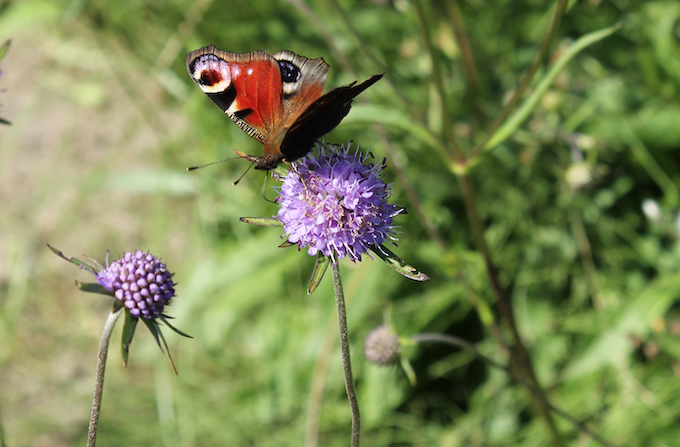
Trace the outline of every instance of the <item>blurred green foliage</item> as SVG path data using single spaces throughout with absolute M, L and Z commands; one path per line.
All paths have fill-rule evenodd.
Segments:
M 260 146 L 231 123 L 191 82 L 184 68 L 186 52 L 210 44 L 234 52 L 290 50 L 331 63 L 327 89 L 385 71 L 388 77 L 360 96 L 348 117 L 326 140 L 356 144 L 387 160 L 395 199 L 411 211 L 395 221 L 402 227 L 396 254 L 432 277 L 424 285 L 407 281 L 379 262 L 342 263 L 355 374 L 363 418 L 363 446 L 551 445 L 549 433 L 533 411 L 525 389 L 466 352 L 431 344 L 404 349 L 419 381 L 412 387 L 401 369 L 370 366 L 360 354 L 364 335 L 388 318 L 402 336 L 439 331 L 468 339 L 489 357 L 506 364 L 507 358 L 490 333 L 485 309 L 496 309 L 483 259 L 475 248 L 459 184 L 436 141 L 447 141 L 441 109 L 449 110 L 455 138 L 465 154 L 477 145 L 537 55 L 556 5 L 546 0 L 458 2 L 476 64 L 479 81 L 471 88 L 451 23 L 452 1 L 424 2 L 423 27 L 411 1 L 307 1 L 244 1 L 17 0 L 0 2 L 0 42 L 12 38 L 12 47 L 2 60 L 2 115 L 13 123 L 0 129 L 0 419 L 6 445 L 65 446 L 85 443 L 97 344 L 109 303 L 76 291 L 73 271 L 45 248 L 48 241 L 72 256 L 84 253 L 98 260 L 139 247 L 160 254 L 176 274 L 179 295 L 169 312 L 191 341 L 164 330 L 179 371 L 177 378 L 148 333 L 137 334 L 126 370 L 113 350 L 109 364 L 99 436 L 100 445 L 233 446 L 311 446 L 317 429 L 319 446 L 348 446 L 350 417 L 343 385 L 330 277 L 309 297 L 304 292 L 315 260 L 304 252 L 278 248 L 280 231 L 238 223 L 239 216 L 269 216 L 277 207 L 261 198 L 262 175 L 250 172 L 236 188 L 230 185 L 246 168 L 239 160 L 186 174 L 183 168 L 233 156 L 233 148 L 256 154 Z M 620 30 L 582 50 L 557 77 L 528 117 L 508 139 L 484 155 L 470 172 L 486 240 L 512 301 L 521 334 L 550 400 L 618 446 L 679 446 L 680 380 L 680 195 L 680 6 L 676 1 L 584 0 L 573 3 L 562 19 L 548 59 L 530 86 L 534 89 L 555 62 L 582 36 L 620 23 Z M 557 426 L 568 445 L 598 445 L 558 415 Z M 433 85 L 433 54 L 443 78 L 443 97 Z M 424 27 L 434 46 L 431 54 L 424 43 Z

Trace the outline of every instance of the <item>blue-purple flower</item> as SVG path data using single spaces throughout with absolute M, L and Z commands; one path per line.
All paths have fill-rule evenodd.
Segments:
M 349 143 L 347 147 L 339 146 L 320 147 L 318 157 L 308 156 L 299 161 L 285 179 L 280 189 L 278 220 L 282 223 L 289 242 L 295 244 L 300 248 L 308 247 L 308 253 L 313 256 L 320 252 L 334 260 L 348 257 L 353 261 L 360 261 L 363 253 L 381 244 L 391 236 L 393 217 L 401 213 L 404 209 L 388 202 L 390 195 L 390 185 L 385 183 L 382 178 L 386 160 L 376 164 L 367 161 L 373 156 L 356 150 L 351 152 Z
M 165 264 L 160 262 L 154 255 L 140 251 L 126 253 L 122 258 L 115 261 L 97 274 L 97 282 L 106 289 L 112 292 L 117 300 L 121 301 L 134 317 L 140 317 L 146 320 L 158 318 L 162 315 L 165 305 L 169 304 L 175 292 L 172 274 L 168 272 Z
M 163 313 L 164 309 L 175 295 L 173 274 L 169 273 L 165 264 L 160 259 L 148 252 L 137 251 L 125 253 L 121 258 L 108 265 L 108 253 L 106 266 L 91 259 L 89 263 L 71 257 L 67 257 L 59 250 L 48 244 L 49 248 L 61 258 L 96 276 L 97 283 L 82 283 L 76 280 L 76 285 L 84 291 L 98 294 L 113 298 L 112 314 L 120 314 L 124 308 L 125 320 L 121 344 L 124 365 L 127 365 L 129 350 L 137 324 L 141 320 L 150 331 L 162 351 L 166 352 L 174 368 L 168 347 L 159 325 L 159 320 L 175 332 L 185 337 L 192 338 L 172 325 L 167 320 L 173 318 Z
M 307 291 L 311 294 L 321 281 L 331 261 L 336 265 L 339 259 L 346 257 L 355 262 L 361 260 L 361 255 L 370 250 L 369 257 L 375 255 L 400 274 L 415 281 L 427 281 L 428 276 L 407 264 L 383 245 L 388 239 L 394 243 L 393 231 L 396 227 L 392 223 L 394 217 L 407 211 L 403 208 L 388 202 L 392 188 L 381 179 L 386 165 L 384 159 L 376 165 L 368 160 L 374 157 L 369 152 L 350 151 L 350 145 L 317 145 L 319 156 L 309 155 L 294 163 L 290 171 L 286 171 L 280 165 L 273 172 L 284 179 L 276 202 L 281 206 L 275 218 L 249 217 L 239 218 L 243 222 L 261 226 L 283 227 L 287 240 L 280 247 L 297 245 L 299 249 L 307 247 L 309 254 L 318 257 Z

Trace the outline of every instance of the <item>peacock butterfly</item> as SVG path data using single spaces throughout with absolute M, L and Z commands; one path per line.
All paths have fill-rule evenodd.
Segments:
M 253 163 L 256 169 L 271 170 L 283 161 L 291 162 L 304 156 L 310 152 L 315 141 L 336 127 L 349 111 L 354 98 L 381 78 L 382 74 L 372 76 L 360 84 L 354 83 L 337 88 L 322 96 L 329 66 L 322 58 L 309 59 L 289 51 L 281 51 L 272 55 L 259 51 L 241 54 L 223 51 L 211 45 L 189 53 L 186 63 L 188 73 L 201 90 L 235 122 L 241 129 L 264 145 L 263 156 L 255 156 L 236 151 L 238 155 Z

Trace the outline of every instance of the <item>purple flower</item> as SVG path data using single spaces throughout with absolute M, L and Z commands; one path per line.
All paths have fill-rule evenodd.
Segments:
M 367 162 L 373 154 L 359 152 L 358 148 L 350 154 L 349 145 L 345 146 L 320 146 L 318 157 L 308 156 L 297 162 L 284 181 L 280 190 L 278 220 L 282 223 L 289 242 L 298 244 L 299 248 L 308 247 L 308 253 L 313 256 L 319 252 L 335 261 L 347 256 L 353 261 L 360 261 L 363 253 L 391 238 L 392 218 L 404 210 L 389 202 L 390 186 L 382 181 L 385 160 L 377 164 Z
M 170 301 L 175 293 L 172 274 L 168 272 L 164 263 L 151 254 L 140 251 L 126 253 L 121 259 L 113 262 L 105 269 L 97 273 L 97 282 L 103 287 L 114 294 L 115 298 L 123 303 L 132 316 L 149 320 L 161 317 L 164 308 Z

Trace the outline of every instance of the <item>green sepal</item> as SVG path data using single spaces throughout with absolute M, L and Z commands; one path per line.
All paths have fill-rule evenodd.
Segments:
M 388 266 L 407 278 L 417 281 L 424 281 L 429 280 L 429 277 L 423 273 L 418 271 L 413 267 L 407 264 L 392 252 L 382 245 L 372 246 L 371 251 L 384 261 L 385 261 Z
M 147 326 L 154 337 L 158 345 L 161 350 L 161 352 L 166 353 L 176 374 L 177 374 L 177 370 L 172 359 L 169 348 L 157 322 L 153 320 L 143 320 L 146 326 Z M 165 350 L 162 348 L 165 347 Z
M 116 299 L 115 299 L 113 303 L 113 306 L 112 313 L 114 313 L 118 311 L 124 307 L 124 306 L 123 302 Z
M 240 217 L 239 221 L 250 224 L 259 226 L 274 227 L 283 227 L 283 223 L 281 223 L 277 218 L 269 217 L 271 218 L 263 217 Z
M 75 283 L 78 288 L 82 291 L 90 293 L 95 293 L 108 296 L 109 297 L 115 298 L 114 293 L 108 290 L 99 284 L 97 283 L 82 283 L 76 280 Z
M 411 386 L 414 387 L 417 385 L 417 380 L 416 375 L 408 359 L 404 356 L 400 356 L 400 363 L 402 368 L 408 379 Z
M 8 121 L 2 118 L 0 118 L 0 124 L 10 125 L 12 124 Z
M 331 258 L 326 256 L 320 252 L 317 254 L 317 259 L 307 290 L 308 295 L 314 292 L 320 283 L 330 264 Z
M 292 246 L 296 246 L 298 244 L 294 243 L 293 243 L 288 240 L 286 240 L 286 241 L 279 245 L 278 248 L 287 248 Z
M 11 43 L 11 39 L 10 39 L 0 46 L 0 60 L 2 60 L 7 53 L 9 49 Z
M 172 330 L 178 334 L 185 337 L 194 339 L 193 338 L 193 337 L 183 332 L 176 328 L 167 321 L 170 317 L 165 315 L 161 315 L 159 318 Z
M 131 313 L 126 308 L 125 313 L 125 322 L 123 328 L 121 343 L 121 346 L 123 361 L 126 368 L 128 364 L 129 350 L 135 331 L 138 322 L 138 318 L 131 315 Z
M 49 244 L 47 244 L 48 248 L 57 255 L 63 259 L 76 265 L 80 268 L 85 270 L 91 273 L 96 276 L 101 269 L 92 265 L 83 262 L 75 258 L 69 258 L 64 255 L 61 251 L 53 247 Z

